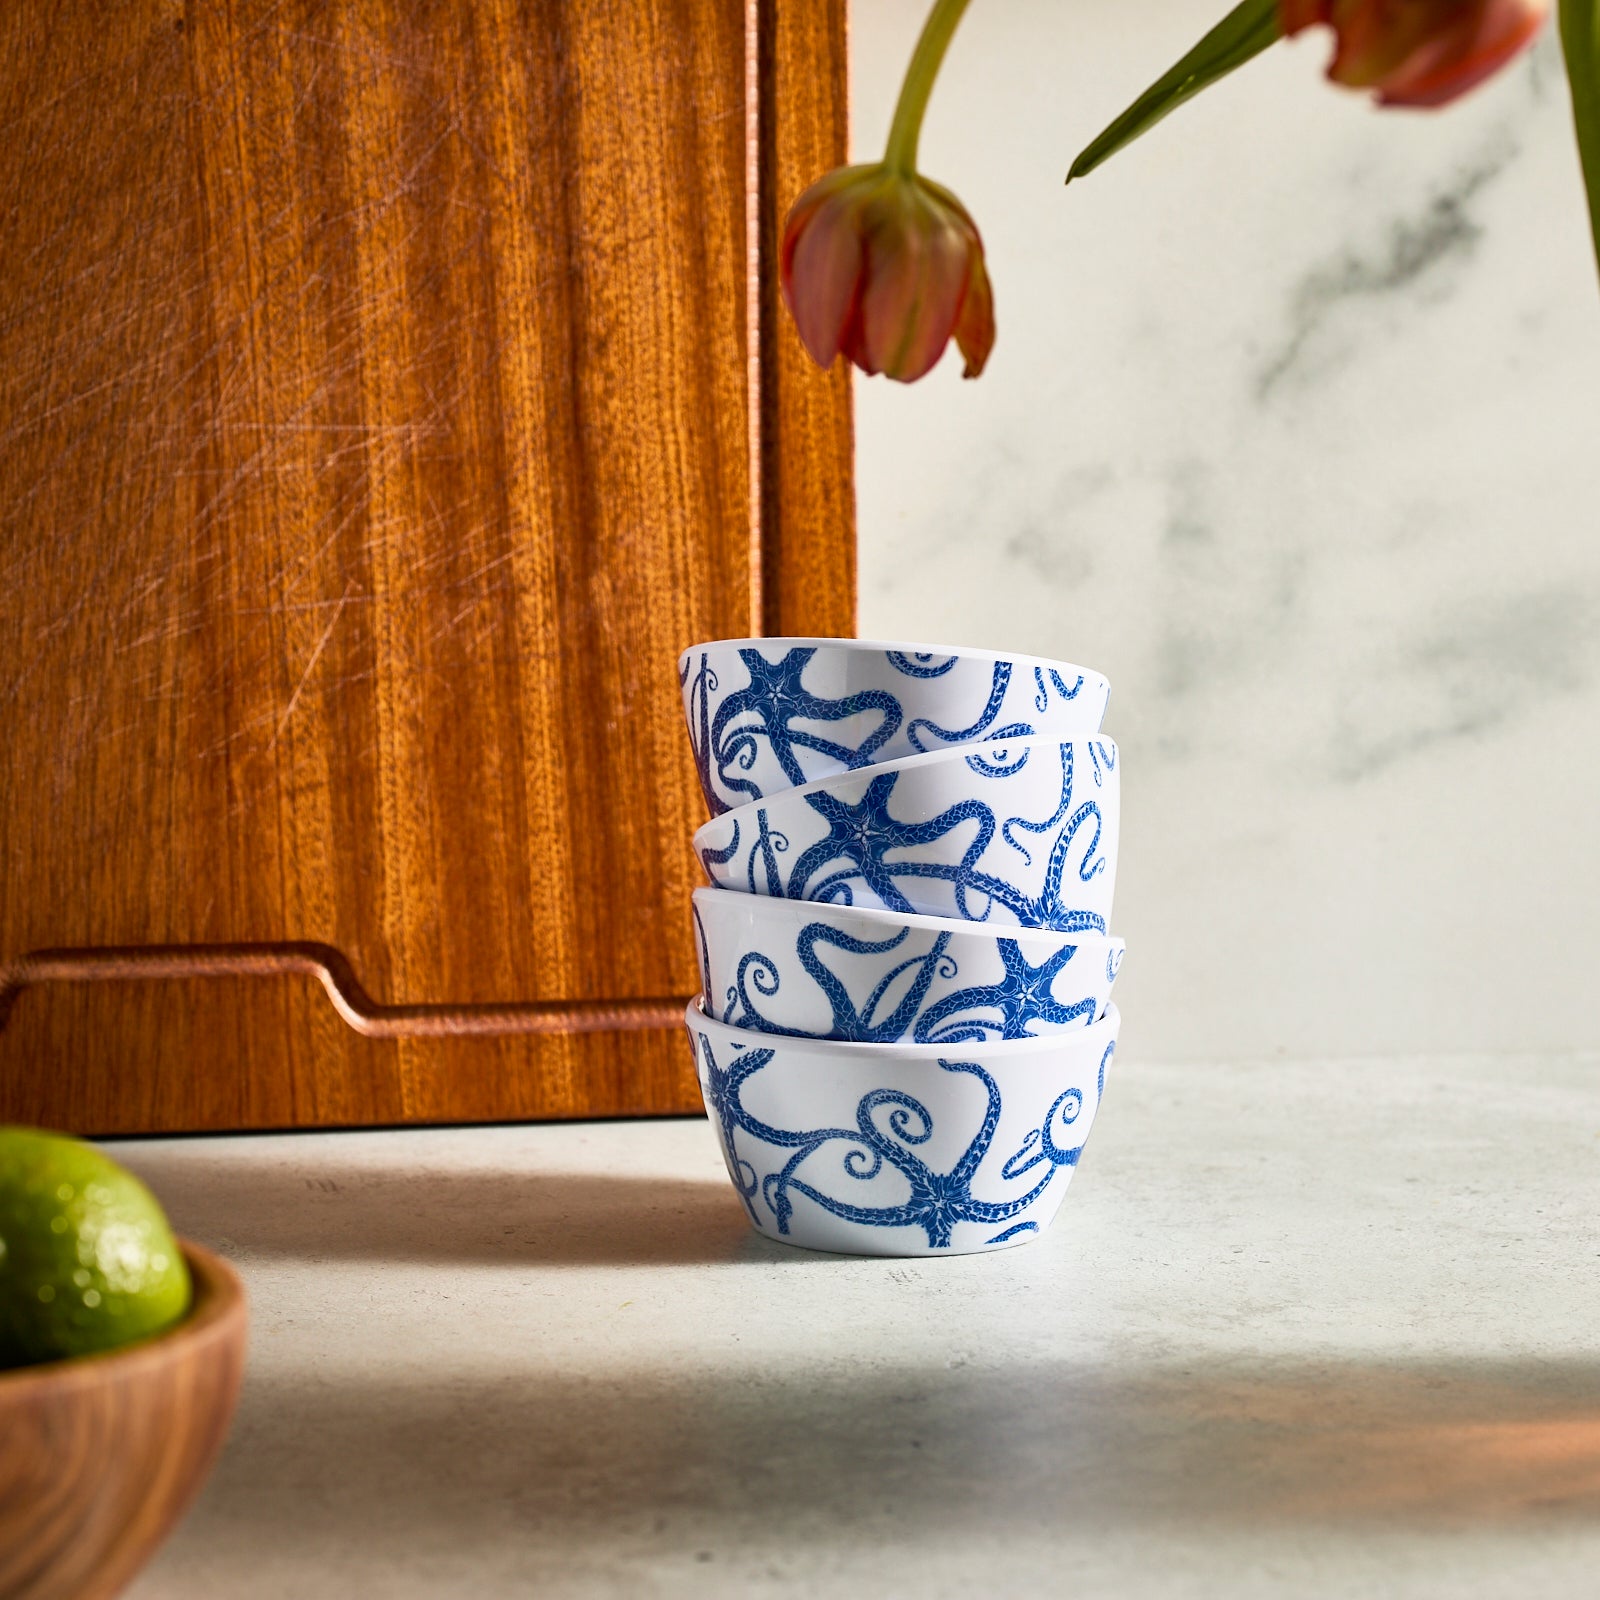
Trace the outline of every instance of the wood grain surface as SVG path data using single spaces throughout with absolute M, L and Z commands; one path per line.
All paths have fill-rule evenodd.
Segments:
M 181 1326 L 153 1340 L 111 1354 L 0 1373 L 0 1595 L 6 1600 L 107 1600 L 121 1590 L 166 1538 L 204 1481 L 229 1430 L 243 1373 L 247 1334 L 246 1300 L 240 1281 L 223 1261 L 194 1245 L 184 1245 L 196 1291 L 190 1315 Z
M 690 641 L 749 632 L 854 631 L 848 380 L 809 369 L 774 296 L 774 228 L 792 193 L 845 153 L 843 0 L 451 0 L 134 0 L 119 6 L 12 0 L 0 21 L 0 605 L 0 963 L 43 949 L 308 942 L 334 949 L 380 1007 L 663 1000 L 692 992 L 690 833 L 703 814 L 680 722 L 673 660 Z M 687 1050 L 674 1030 L 505 1038 L 361 1036 L 305 974 L 34 984 L 16 995 L 0 1041 L 0 1118 L 102 1132 L 625 1114 L 698 1107 Z M 764 244 L 750 305 L 747 216 L 754 208 Z
M 775 635 L 826 636 L 855 633 L 855 519 L 850 368 L 842 359 L 823 375 L 805 351 L 784 307 L 776 267 L 784 219 L 795 198 L 827 169 L 848 159 L 847 4 L 796 4 L 789 0 L 751 0 L 758 8 L 759 135 L 756 142 L 761 260 L 759 311 L 761 328 L 759 532 L 762 624 L 751 631 Z M 849 595 L 841 614 L 840 574 L 849 574 Z

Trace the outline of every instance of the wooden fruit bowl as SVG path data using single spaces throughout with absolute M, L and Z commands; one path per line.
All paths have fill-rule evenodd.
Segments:
M 232 1269 L 209 1252 L 185 1240 L 183 1247 L 194 1285 L 194 1305 L 182 1323 L 151 1340 L 102 1355 L 0 1372 L 0 1596 L 5 1600 L 104 1600 L 122 1590 L 170 1532 L 204 1481 L 228 1431 L 242 1378 L 247 1320 L 245 1291 Z

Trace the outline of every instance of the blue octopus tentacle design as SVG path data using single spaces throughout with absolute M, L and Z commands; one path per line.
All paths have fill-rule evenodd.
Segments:
M 994 1079 L 979 1063 L 939 1059 L 941 1070 L 976 1077 L 985 1089 L 986 1105 L 980 1125 L 948 1171 L 938 1172 L 916 1152 L 933 1138 L 934 1120 L 926 1105 L 902 1089 L 869 1090 L 858 1102 L 855 1128 L 834 1127 L 800 1131 L 776 1128 L 753 1116 L 742 1103 L 743 1085 L 774 1058 L 773 1049 L 756 1049 L 742 1055 L 725 1071 L 717 1066 L 708 1039 L 702 1033 L 700 1043 L 708 1107 L 715 1116 L 729 1170 L 754 1220 L 756 1192 L 772 1213 L 779 1235 L 788 1234 L 796 1194 L 845 1220 L 869 1226 L 922 1228 L 931 1249 L 950 1248 L 955 1227 L 964 1221 L 990 1226 L 1013 1222 L 1042 1196 L 1060 1169 L 1076 1164 L 1082 1145 L 1068 1147 L 1056 1134 L 1076 1121 L 1083 1107 L 1083 1092 L 1073 1088 L 1058 1096 L 1040 1127 L 1031 1131 L 1001 1171 L 1008 1181 L 1044 1168 L 1027 1192 L 996 1200 L 981 1199 L 973 1193 L 973 1181 L 998 1128 L 1002 1097 Z M 807 1159 L 833 1144 L 841 1145 L 839 1166 L 844 1178 L 868 1182 L 889 1166 L 905 1180 L 910 1192 L 905 1201 L 887 1205 L 862 1205 L 821 1188 L 821 1175 L 801 1175 Z M 792 1152 L 780 1168 L 755 1184 L 754 1166 L 737 1154 L 736 1135 L 740 1130 L 769 1145 Z M 990 1242 L 1013 1236 L 1009 1229 Z
M 1106 932 L 1105 918 L 1100 913 L 1068 907 L 1061 894 L 1061 880 L 1070 850 L 1071 832 L 1052 855 L 1051 870 L 1038 896 L 1030 896 L 1008 882 L 961 863 L 892 862 L 892 878 L 927 878 L 951 883 L 959 917 L 976 922 L 987 922 L 996 903 L 1009 909 L 1018 925 L 1069 933 Z M 853 868 L 845 868 L 817 881 L 809 893 L 793 897 L 844 905 L 853 904 L 850 881 L 859 878 L 873 888 L 871 880 Z M 889 893 L 873 889 L 887 908 L 915 913 L 915 908 L 899 889 L 891 885 Z M 1099 838 L 1099 808 L 1087 803 L 1074 820 L 1071 833 L 1092 816 L 1097 827 L 1090 841 L 1090 856 Z M 1080 874 L 1086 882 L 1104 865 L 1104 861 L 1087 859 Z
M 1101 846 L 1106 824 L 1099 800 L 1086 800 L 1068 817 L 1074 796 L 1073 745 L 1059 745 L 1063 776 L 1060 798 L 1041 822 L 1015 815 L 998 824 L 993 807 L 976 798 L 959 801 L 932 819 L 900 821 L 890 811 L 890 800 L 904 772 L 889 771 L 872 778 L 855 802 L 824 790 L 803 796 L 806 804 L 826 823 L 827 833 L 800 851 L 785 880 L 777 857 L 789 849 L 789 839 L 770 828 L 766 808 L 757 808 L 758 833 L 743 867 L 749 892 L 848 906 L 854 904 L 858 886 L 874 897 L 866 902 L 909 914 L 919 909 L 900 885 L 906 880 L 929 879 L 948 883 L 957 914 L 965 920 L 986 922 L 998 905 L 1018 924 L 1065 932 L 1106 931 L 1103 915 L 1071 906 L 1062 889 L 1070 866 L 1085 885 L 1110 867 Z M 1018 832 L 1049 833 L 1056 832 L 1036 894 L 978 866 L 997 833 L 1032 866 L 1032 856 Z M 908 851 L 942 842 L 956 829 L 970 823 L 974 830 L 956 860 L 901 859 Z M 1019 770 L 1029 751 L 1017 759 L 998 750 L 965 759 L 976 770 L 1004 777 Z M 702 850 L 702 859 L 713 881 L 738 852 L 740 823 L 733 822 L 734 841 L 722 850 Z
M 800 1160 L 792 1158 L 776 1181 L 769 1177 L 763 1190 L 779 1221 L 780 1231 L 786 1231 L 792 1204 L 787 1195 L 791 1189 L 845 1220 L 880 1226 L 922 1226 L 932 1248 L 948 1248 L 957 1222 L 1003 1220 L 1032 1204 L 1035 1193 L 1020 1201 L 994 1203 L 975 1200 L 971 1193 L 971 1180 L 989 1145 L 998 1122 L 1001 1102 L 997 1086 L 980 1065 L 940 1060 L 939 1065 L 947 1071 L 971 1072 L 985 1083 L 988 1104 L 979 1129 L 948 1173 L 937 1173 L 915 1153 L 914 1146 L 927 1143 L 933 1133 L 933 1117 L 919 1101 L 902 1091 L 879 1089 L 863 1096 L 856 1111 L 860 1143 L 877 1158 L 866 1162 L 845 1157 L 844 1166 L 849 1177 L 872 1177 L 888 1162 L 907 1180 L 911 1191 L 908 1201 L 896 1206 L 866 1207 L 836 1198 L 796 1175 Z M 888 1109 L 888 1132 L 879 1126 L 874 1113 Z
M 851 1147 L 844 1154 L 843 1165 L 850 1176 L 867 1181 L 882 1168 L 881 1155 L 850 1128 L 827 1128 L 799 1131 L 778 1128 L 753 1115 L 742 1103 L 742 1089 L 748 1079 L 772 1062 L 776 1052 L 774 1048 L 756 1048 L 737 1055 L 727 1069 L 718 1068 L 707 1035 L 700 1034 L 700 1053 L 705 1066 L 704 1086 L 708 1112 L 716 1118 L 728 1170 L 754 1221 L 758 1216 L 753 1202 L 758 1190 L 778 1220 L 780 1232 L 786 1233 L 791 1208 L 776 1182 L 792 1172 L 807 1155 L 829 1143 L 841 1140 Z M 736 1135 L 740 1129 L 768 1145 L 796 1150 L 782 1171 L 758 1182 L 753 1164 L 737 1155 Z
M 1102 914 L 1068 906 L 1061 887 L 1076 834 L 1091 819 L 1095 826 L 1077 873 L 1087 883 L 1105 867 L 1105 859 L 1095 855 L 1102 831 L 1099 807 L 1091 802 L 1081 806 L 1054 846 L 1039 893 L 1031 896 L 1004 880 L 976 870 L 964 872 L 939 863 L 897 863 L 893 871 L 900 877 L 926 876 L 953 882 L 959 915 L 969 920 L 986 922 L 995 903 L 1006 906 L 1019 925 L 1067 933 L 1107 931 Z
M 999 728 L 993 727 L 1005 701 L 1013 667 L 1008 661 L 994 664 L 991 689 L 986 703 L 976 719 L 964 728 L 948 729 L 940 726 L 930 718 L 920 716 L 908 724 L 906 734 L 909 743 L 918 751 L 976 740 L 980 735 L 995 739 L 1025 737 L 1035 732 L 1030 724 L 1019 722 Z M 925 734 L 940 743 L 931 746 L 922 742 Z
M 1023 925 L 1070 932 L 1106 930 L 1103 916 L 1070 908 L 1063 897 L 1062 885 L 1078 834 L 1092 821 L 1093 827 L 1076 869 L 1079 881 L 1088 883 L 1107 868 L 1106 856 L 1098 853 L 1105 825 L 1099 802 L 1089 800 L 1081 804 L 1054 841 L 1038 897 L 1000 896 Z M 1063 787 L 1060 803 L 1047 822 L 1036 824 L 1017 817 L 1008 820 L 1002 835 L 1031 862 L 1031 857 L 1009 832 L 1014 826 L 1041 833 L 1058 826 L 1071 803 L 1073 783 L 1073 746 L 1062 743 Z
M 993 1236 L 985 1242 L 989 1244 L 1000 1244 L 1016 1238 L 1039 1232 L 1039 1226 L 1037 1222 L 1027 1221 L 1012 1226 Z
M 751 988 L 760 997 L 769 999 L 778 994 L 781 986 L 781 974 L 776 962 L 761 952 L 752 950 L 741 955 L 735 974 L 735 981 L 726 991 L 726 1006 L 723 1020 L 733 1026 L 771 1033 L 784 1033 L 789 1031 L 773 1025 L 764 1018 L 750 995 Z
M 744 1080 L 770 1062 L 776 1053 L 773 1049 L 756 1049 L 736 1058 L 727 1070 L 718 1068 L 707 1035 L 699 1034 L 700 1054 L 704 1068 L 703 1088 L 708 1112 L 715 1120 L 727 1170 L 753 1221 L 758 1220 L 754 1200 L 758 1190 L 758 1178 L 753 1164 L 739 1155 L 735 1132 L 743 1121 L 744 1113 L 739 1101 L 739 1089 Z
M 896 669 L 906 676 L 919 679 L 933 679 L 946 675 L 957 665 L 960 657 L 955 655 L 941 659 L 931 653 L 890 651 L 887 658 Z
M 1039 895 L 1031 896 L 1003 880 L 977 870 L 962 871 L 960 867 L 939 863 L 908 862 L 893 865 L 896 877 L 925 877 L 952 883 L 958 912 L 965 921 L 986 922 L 996 903 L 1011 911 L 1017 925 L 1061 932 L 1105 932 L 1105 918 L 1096 912 L 1068 908 L 1061 896 L 1059 871 L 1054 879 L 1047 879 Z
M 711 780 L 712 740 L 710 724 L 710 698 L 717 688 L 719 681 L 706 653 L 701 653 L 698 671 L 695 675 L 688 705 L 689 737 L 702 790 L 714 816 L 731 808 L 717 794 Z M 679 675 L 680 691 L 689 681 L 689 675 L 694 669 L 693 656 L 684 656 Z
M 1016 828 L 1042 835 L 1058 824 L 1071 805 L 1074 777 L 1074 746 L 1064 741 L 1060 747 L 1060 758 L 1062 769 L 1062 788 L 1060 800 L 1052 815 L 1041 822 L 1032 822 L 1019 817 L 1008 819 L 1002 830 L 1004 840 L 1021 854 L 1025 862 L 1031 864 L 1032 856 L 1026 847 L 1014 837 L 1012 830 Z
M 1094 771 L 1094 778 L 1097 787 L 1103 786 L 1104 776 L 1115 771 L 1117 763 L 1117 753 L 1115 745 L 1109 741 L 1096 739 L 1088 742 Z
M 858 955 L 883 955 L 903 947 L 914 931 L 906 927 L 880 940 L 861 939 L 820 922 L 801 928 L 794 953 L 830 1008 L 831 1022 L 820 1032 L 766 1016 L 763 1003 L 780 994 L 782 966 L 763 951 L 746 951 L 740 959 L 720 1017 L 731 1025 L 766 1034 L 880 1043 L 909 1039 L 919 1043 L 954 1044 L 1035 1037 L 1037 1023 L 1066 1028 L 1076 1021 L 1093 1022 L 1099 1009 L 1092 995 L 1070 1002 L 1057 999 L 1052 987 L 1079 947 L 1070 944 L 1057 949 L 1036 967 L 1030 963 L 1018 940 L 1001 938 L 995 943 L 1003 971 L 994 983 L 969 985 L 926 1003 L 934 978 L 954 979 L 959 971 L 948 950 L 952 934 L 943 931 L 922 953 L 909 956 L 883 971 L 861 1003 L 856 1002 L 838 975 L 824 961 L 819 946 Z M 890 995 L 899 995 L 890 1009 L 884 1009 Z
M 1036 690 L 1034 698 L 1035 707 L 1041 713 L 1048 709 L 1050 686 L 1064 699 L 1072 700 L 1082 691 L 1085 681 L 1083 674 L 1079 675 L 1073 685 L 1069 688 L 1060 672 L 1053 668 L 1034 667 Z M 1048 675 L 1049 687 L 1046 682 Z
M 1114 946 L 1107 949 L 1106 962 L 1106 978 L 1108 983 L 1114 982 L 1117 977 L 1125 955 L 1125 949 Z
M 1022 770 L 1028 764 L 1032 751 L 1026 747 L 1014 755 L 1004 749 L 992 747 L 989 753 L 978 752 L 966 757 L 966 764 L 970 770 L 984 776 L 997 778 L 1010 776 Z
M 928 822 L 900 822 L 891 816 L 887 804 L 900 774 L 890 772 L 873 779 L 857 804 L 823 792 L 805 796 L 808 805 L 828 824 L 828 834 L 802 852 L 793 865 L 787 891 L 790 898 L 851 904 L 850 882 L 857 878 L 889 909 L 910 913 L 915 909 L 893 881 L 918 863 L 887 863 L 889 851 L 938 841 L 966 821 L 977 822 L 976 834 L 966 848 L 958 865 L 937 864 L 958 882 L 963 873 L 971 873 L 993 836 L 995 825 L 992 810 L 975 799 L 959 802 Z M 816 873 L 840 859 L 849 864 L 817 879 Z
M 913 1021 L 935 977 L 954 978 L 957 968 L 947 952 L 951 934 L 942 932 L 925 952 L 897 963 L 881 978 L 858 1009 L 841 980 L 823 962 L 816 949 L 819 942 L 852 954 L 884 954 L 904 945 L 913 932 L 907 927 L 882 940 L 863 940 L 822 923 L 806 924 L 797 938 L 796 951 L 802 965 L 829 1003 L 833 1015 L 830 1028 L 819 1034 L 777 1024 L 764 1015 L 748 990 L 753 987 L 759 997 L 770 999 L 779 992 L 779 966 L 762 952 L 749 952 L 740 959 L 736 985 L 728 991 L 730 1008 L 727 1020 L 734 1025 L 765 1033 L 883 1043 L 909 1037 Z M 909 973 L 913 976 L 897 1004 L 887 1014 L 879 1014 L 886 997 Z
M 785 893 L 782 874 L 777 857 L 789 850 L 789 840 L 782 832 L 772 829 L 766 808 L 762 808 L 757 815 L 757 837 L 748 862 L 747 882 L 748 892 L 781 898 Z M 758 863 L 762 870 L 764 887 L 758 885 L 757 876 Z
M 936 976 L 952 979 L 956 974 L 956 962 L 947 954 L 951 933 L 941 932 L 924 954 L 900 962 L 881 978 L 858 1012 L 839 978 L 825 966 L 815 951 L 819 942 L 852 954 L 875 954 L 894 949 L 910 937 L 912 930 L 907 927 L 883 941 L 862 940 L 823 924 L 812 924 L 803 929 L 796 947 L 803 966 L 827 997 L 833 1010 L 835 1037 L 866 1042 L 888 1042 L 903 1038 Z M 915 974 L 898 1005 L 884 1017 L 877 1014 L 886 997 L 907 973 Z
M 969 987 L 944 997 L 927 1008 L 918 1019 L 914 1037 L 917 1042 L 959 1044 L 991 1039 L 1012 1040 L 1032 1036 L 1032 1023 L 1048 1023 L 1065 1027 L 1081 1017 L 1092 1023 L 1098 1010 L 1092 996 L 1070 1004 L 1056 1000 L 1052 989 L 1056 977 L 1076 953 L 1077 945 L 1063 945 L 1037 967 L 1030 964 L 1018 941 L 1001 938 L 996 943 L 1005 973 L 1000 983 Z
M 701 863 L 711 881 L 717 882 L 716 867 L 725 865 L 732 860 L 739 850 L 741 838 L 741 825 L 736 818 L 732 824 L 732 834 L 729 842 L 725 847 L 718 849 L 708 846 L 699 851 Z
M 886 908 L 911 914 L 916 908 L 895 880 L 921 877 L 950 883 L 959 916 L 972 921 L 987 921 L 995 903 L 1006 907 L 1020 924 L 1068 932 L 1105 930 L 1100 914 L 1072 909 L 1062 899 L 1062 883 L 1077 835 L 1090 823 L 1094 825 L 1076 875 L 1085 884 L 1106 868 L 1105 857 L 1097 853 L 1104 826 L 1098 801 L 1083 802 L 1055 841 L 1038 895 L 1032 895 L 976 866 L 997 831 L 994 811 L 976 799 L 959 802 L 926 822 L 900 822 L 890 813 L 889 802 L 900 774 L 887 773 L 874 778 L 857 803 L 823 792 L 805 796 L 807 804 L 828 824 L 828 833 L 803 851 L 794 863 L 785 889 L 771 853 L 765 854 L 767 892 L 825 903 L 854 904 L 852 885 L 860 883 Z M 893 851 L 936 842 L 967 821 L 977 825 L 958 862 L 888 860 Z M 1072 800 L 1072 745 L 1062 744 L 1063 796 L 1044 823 L 1009 818 L 1001 830 L 1011 845 L 1027 854 L 1010 829 L 1046 832 L 1059 825 Z M 756 853 L 751 854 L 750 885 L 755 893 Z
M 1053 847 L 1046 877 L 1047 885 L 1053 886 L 1059 901 L 1059 886 L 1077 834 L 1089 821 L 1093 822 L 1093 832 L 1081 856 L 1076 876 L 1085 884 L 1107 869 L 1106 856 L 1097 853 L 1103 832 L 1103 819 L 1099 804 L 1086 801 L 1074 814 Z
M 708 1113 L 716 1119 L 725 1163 L 753 1221 L 759 1220 L 754 1201 L 759 1191 L 779 1220 L 780 1232 L 787 1232 L 788 1206 L 780 1212 L 771 1192 L 776 1174 L 769 1174 L 764 1184 L 759 1181 L 753 1165 L 738 1154 L 737 1133 L 742 1130 L 766 1144 L 797 1151 L 783 1171 L 787 1173 L 815 1148 L 838 1139 L 855 1147 L 844 1158 L 851 1175 L 870 1179 L 882 1164 L 862 1148 L 853 1129 L 829 1128 L 799 1132 L 777 1128 L 752 1115 L 742 1103 L 743 1083 L 771 1062 L 777 1052 L 771 1048 L 756 1048 L 735 1056 L 728 1069 L 718 1067 L 707 1035 L 699 1035 L 704 1092 Z
M 1084 1098 L 1081 1090 L 1074 1087 L 1063 1092 L 1052 1104 L 1039 1129 L 1031 1131 L 1002 1168 L 1002 1177 L 1013 1180 L 1043 1164 L 1048 1165 L 1052 1172 L 1064 1166 L 1076 1166 L 1082 1152 L 1083 1141 L 1073 1145 L 1057 1140 L 1055 1129 L 1067 1130 L 1076 1123 L 1082 1111 Z
M 828 757 L 848 770 L 867 765 L 899 728 L 903 714 L 898 700 L 886 690 L 865 690 L 836 699 L 825 699 L 805 687 L 802 676 L 815 653 L 815 647 L 790 648 L 777 662 L 768 661 L 757 648 L 738 652 L 749 674 L 748 687 L 730 693 L 717 710 L 709 731 L 708 752 L 726 789 L 754 800 L 762 797 L 760 785 L 745 776 L 757 762 L 763 738 L 789 781 L 797 786 L 808 780 L 795 751 L 804 748 Z M 797 724 L 838 722 L 872 711 L 879 715 L 875 727 L 855 745 L 828 738 Z

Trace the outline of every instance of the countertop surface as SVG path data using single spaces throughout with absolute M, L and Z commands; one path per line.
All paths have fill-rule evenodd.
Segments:
M 692 1121 L 120 1142 L 114 1152 L 156 1186 L 181 1230 L 231 1256 L 252 1291 L 252 1349 L 240 1411 L 223 1460 L 190 1517 L 132 1590 L 131 1600 L 822 1594 L 933 1596 L 1594 1596 L 1600 1571 L 1600 1059 L 1276 1063 L 1187 1069 L 1130 1063 L 1118 1073 L 1057 1223 L 1039 1242 L 982 1257 L 896 1262 L 816 1256 L 762 1240 L 747 1228 L 706 1124 Z

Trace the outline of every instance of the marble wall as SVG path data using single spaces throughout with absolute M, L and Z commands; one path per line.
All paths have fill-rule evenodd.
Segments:
M 984 379 L 963 384 L 954 353 L 920 386 L 857 380 L 862 635 L 1013 648 L 1095 664 L 1113 679 L 1109 728 L 1125 752 L 1124 845 L 1117 920 L 1130 948 L 1120 988 L 1129 1049 L 1167 1059 L 1594 1049 L 1600 1046 L 1600 310 L 1556 41 L 1445 113 L 1382 112 L 1319 81 L 1327 47 L 1319 36 L 1277 47 L 1081 184 L 1061 188 L 1074 151 L 1224 10 L 1223 0 L 984 0 L 962 23 L 923 134 L 923 168 L 961 194 L 986 235 L 1000 339 Z M 876 157 L 926 0 L 856 0 L 853 19 L 854 128 L 858 159 Z

